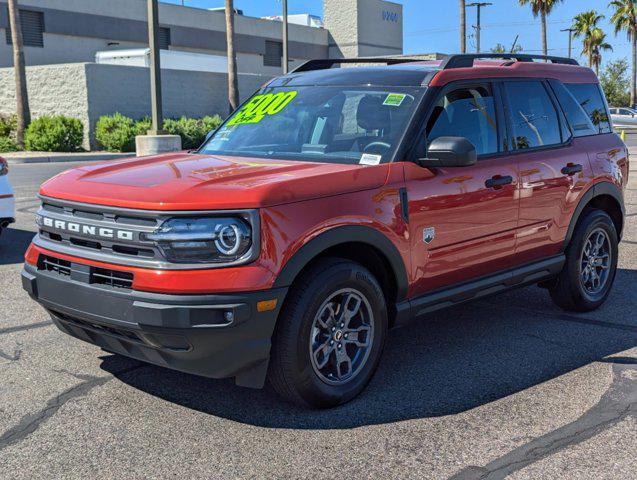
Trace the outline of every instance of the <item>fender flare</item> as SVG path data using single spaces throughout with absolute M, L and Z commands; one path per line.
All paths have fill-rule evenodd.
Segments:
M 604 195 L 608 195 L 614 198 L 617 202 L 621 209 L 622 217 L 625 217 L 625 207 L 622 192 L 618 186 L 608 181 L 604 181 L 594 185 L 585 192 L 581 198 L 572 216 L 563 246 L 561 251 L 565 251 L 570 242 L 576 226 L 582 213 L 588 204 L 596 197 Z M 618 232 L 620 239 L 622 232 Z
M 298 249 L 285 265 L 277 277 L 272 288 L 287 287 L 291 285 L 303 268 L 324 251 L 338 245 L 352 242 L 363 243 L 375 248 L 383 255 L 390 265 L 397 283 L 397 302 L 405 299 L 408 287 L 408 279 L 406 267 L 399 251 L 389 238 L 375 229 L 367 226 L 342 226 L 333 228 L 320 234 Z

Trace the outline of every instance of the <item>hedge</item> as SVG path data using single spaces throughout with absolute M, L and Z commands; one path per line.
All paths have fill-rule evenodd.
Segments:
M 19 147 L 15 141 L 11 138 L 7 136 L 0 136 L 0 153 L 3 152 L 10 152 L 19 150 Z
M 150 119 L 146 117 L 136 121 L 119 113 L 108 116 L 101 116 L 96 125 L 95 136 L 98 143 L 108 151 L 121 152 L 133 152 L 135 148 L 135 136 L 144 134 L 150 129 L 151 123 Z M 203 143 L 208 132 L 215 129 L 223 122 L 219 114 L 196 119 L 184 117 L 177 119 L 165 119 L 163 127 L 167 133 L 181 136 L 183 149 L 196 149 Z
M 82 150 L 83 134 L 83 126 L 80 120 L 73 118 L 58 115 L 56 116 L 46 116 L 40 117 L 32 121 L 26 130 L 25 135 L 25 150 L 36 151 L 73 152 Z

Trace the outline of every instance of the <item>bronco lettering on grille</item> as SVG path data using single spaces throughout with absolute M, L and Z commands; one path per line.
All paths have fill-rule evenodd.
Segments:
M 82 224 L 49 218 L 50 217 L 39 217 L 42 226 L 84 235 L 89 236 L 93 236 L 129 241 L 134 241 L 134 233 L 131 231 L 108 228 Z

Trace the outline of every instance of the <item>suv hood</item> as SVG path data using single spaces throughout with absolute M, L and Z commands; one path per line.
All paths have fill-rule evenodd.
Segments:
M 375 166 L 333 164 L 256 158 L 200 155 L 182 152 L 88 165 L 64 172 L 44 183 L 40 189 L 40 194 L 44 196 L 86 203 L 150 210 L 207 210 L 263 207 L 332 195 L 377 188 L 385 183 L 388 173 L 387 164 Z

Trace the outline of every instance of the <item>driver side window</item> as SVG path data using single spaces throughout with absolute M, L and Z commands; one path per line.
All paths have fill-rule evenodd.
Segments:
M 427 144 L 439 137 L 446 136 L 463 137 L 468 139 L 475 146 L 478 156 L 498 153 L 498 134 L 494 98 L 488 86 L 471 86 L 458 88 L 447 93 L 440 98 L 433 109 L 427 125 Z

